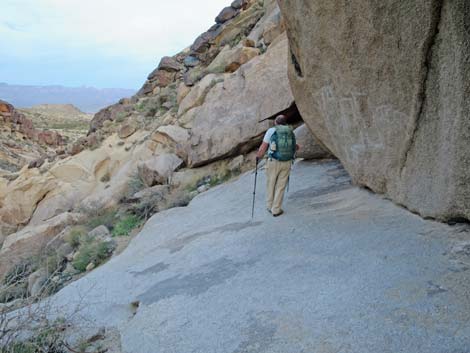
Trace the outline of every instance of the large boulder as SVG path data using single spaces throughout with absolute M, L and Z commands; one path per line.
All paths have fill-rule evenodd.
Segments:
M 182 166 L 183 162 L 184 161 L 177 156 L 169 153 L 165 153 L 157 156 L 138 165 L 139 176 L 146 186 L 150 187 L 159 184 L 167 184 L 169 179 L 176 170 Z
M 468 60 L 470 53 L 470 8 L 467 0 L 444 1 L 440 0 L 415 0 L 374 2 L 367 0 L 358 0 L 345 5 L 343 0 L 311 1 L 278 0 L 286 22 L 290 45 L 289 76 L 296 102 L 304 119 L 316 136 L 340 159 L 356 183 L 364 185 L 379 193 L 384 193 L 395 201 L 424 216 L 444 220 L 470 218 L 470 118 L 470 67 Z
M 51 175 L 42 175 L 38 169 L 24 169 L 17 179 L 5 186 L 0 201 L 0 224 L 3 224 L 2 228 L 8 229 L 10 231 L 26 225 L 29 221 L 38 204 L 51 192 L 57 188 L 57 182 Z
M 297 143 L 300 147 L 300 148 L 296 155 L 297 158 L 302 158 L 308 160 L 313 159 L 317 159 L 328 158 L 332 157 L 331 153 L 324 148 L 313 135 L 306 125 L 302 123 L 302 125 L 295 129 L 294 131 L 296 138 Z
M 72 213 L 63 213 L 37 226 L 29 226 L 16 233 L 10 235 L 6 238 L 0 251 L 0 279 L 12 268 L 18 263 L 25 259 L 33 257 L 41 253 L 47 253 L 48 249 L 45 249 L 47 243 L 63 230 L 66 226 L 75 224 L 84 220 L 82 214 Z
M 179 104 L 178 115 L 182 115 L 189 110 L 195 107 L 203 104 L 205 97 L 211 88 L 219 81 L 223 81 L 223 77 L 215 74 L 207 74 L 201 81 L 197 83 Z M 222 68 L 222 73 L 224 70 Z M 225 63 L 224 66 L 225 69 Z
M 182 117 L 183 121 L 192 121 L 192 126 L 190 143 L 187 147 L 189 165 L 193 167 L 203 165 L 215 160 L 230 156 L 236 156 L 253 148 L 261 141 L 263 134 L 270 125 L 268 121 L 260 122 L 260 121 L 288 108 L 294 102 L 289 85 L 285 65 L 287 65 L 287 40 L 285 35 L 267 51 L 264 55 L 256 57 L 244 65 L 234 74 L 226 76 L 223 82 L 216 83 L 207 94 L 203 105 L 191 109 Z
M 223 23 L 237 16 L 239 12 L 239 10 L 233 7 L 229 6 L 224 8 L 215 19 L 216 23 Z
M 224 47 L 224 48 L 212 62 L 208 67 L 206 71 L 210 73 L 215 73 L 234 72 L 241 66 L 260 54 L 260 50 L 255 48 L 242 46 L 238 46 L 232 49 L 228 45 Z

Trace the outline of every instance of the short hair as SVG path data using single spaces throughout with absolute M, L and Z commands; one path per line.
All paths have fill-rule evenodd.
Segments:
M 275 119 L 275 123 L 278 125 L 286 125 L 287 123 L 287 119 L 285 115 L 278 115 Z

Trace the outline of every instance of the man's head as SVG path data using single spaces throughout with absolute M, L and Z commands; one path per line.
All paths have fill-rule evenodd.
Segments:
M 285 115 L 278 115 L 275 119 L 275 125 L 286 125 L 287 123 L 287 119 Z

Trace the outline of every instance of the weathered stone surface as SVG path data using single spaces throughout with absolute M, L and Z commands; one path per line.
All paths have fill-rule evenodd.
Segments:
M 78 323 L 89 322 L 96 328 L 103 326 L 120 328 L 124 352 L 140 353 L 167 352 L 187 353 L 192 351 L 208 353 L 308 353 L 374 353 L 381 352 L 434 353 L 465 352 L 469 342 L 470 314 L 468 256 L 464 254 L 455 257 L 450 251 L 456 243 L 470 240 L 470 234 L 460 228 L 420 219 L 390 202 L 349 184 L 349 178 L 338 162 L 318 163 L 300 162 L 294 166 L 289 192 L 285 200 L 285 215 L 275 218 L 264 210 L 265 172 L 259 171 L 254 221 L 249 219 L 254 177 L 253 173 L 243 174 L 239 180 L 210 190 L 198 196 L 187 206 L 154 215 L 124 252 L 91 273 L 67 286 L 51 299 L 51 305 L 64 311 L 62 316 L 75 318 Z M 135 315 L 130 314 L 129 304 L 136 301 L 140 304 Z M 79 315 L 71 315 L 77 306 L 85 308 Z
M 227 44 L 224 48 L 208 67 L 207 66 L 206 72 L 215 73 L 234 72 L 241 66 L 260 54 L 259 49 L 248 47 L 241 46 L 231 49 Z
M 178 111 L 178 115 L 182 115 L 190 109 L 202 105 L 207 94 L 210 90 L 216 83 L 219 80 L 223 80 L 223 74 L 222 76 L 214 74 L 207 74 L 201 81 L 196 84 L 180 103 Z
M 162 70 L 158 67 L 148 75 L 148 79 L 137 93 L 137 96 L 146 96 L 156 92 L 160 88 L 166 87 L 175 81 L 176 76 L 176 72 L 172 71 Z
M 333 157 L 325 148 L 321 146 L 317 140 L 313 135 L 305 124 L 304 124 L 294 130 L 295 135 L 297 143 L 300 147 L 300 149 L 295 156 L 298 158 L 303 158 L 307 160 L 314 159 L 330 158 Z
M 183 83 L 180 83 L 177 89 L 177 96 L 176 98 L 177 104 L 180 104 L 181 102 L 191 90 L 191 88 L 182 82 Z
M 235 0 L 231 3 L 231 7 L 235 9 L 240 9 L 247 4 L 248 1 L 246 0 Z
M 446 220 L 456 218 L 470 218 L 470 146 L 468 142 L 470 138 L 470 66 L 467 61 L 470 54 L 470 9 L 466 0 L 446 1 L 386 1 L 379 5 L 365 0 L 356 1 L 346 6 L 340 1 L 310 1 L 307 6 L 301 1 L 279 0 L 286 21 L 291 50 L 289 70 L 291 83 L 298 107 L 304 119 L 316 136 L 342 161 L 356 183 L 366 186 L 379 193 L 384 193 L 395 201 L 424 216 Z
M 136 128 L 134 125 L 130 124 L 124 124 L 120 129 L 118 133 L 118 136 L 122 139 L 124 139 L 130 136 L 135 133 L 136 129 Z
M 111 234 L 108 228 L 104 225 L 100 225 L 89 232 L 88 235 L 89 237 L 105 241 L 109 240 Z
M 281 18 L 282 18 L 280 10 L 275 0 L 268 0 L 264 2 L 264 14 L 256 24 L 248 36 L 248 38 L 257 44 L 261 44 L 263 41 L 263 34 L 268 31 L 268 28 L 274 29 L 278 27 L 281 31 Z M 272 42 L 273 38 L 270 38 L 271 41 L 269 43 Z M 266 45 L 268 43 L 263 43 Z
M 169 153 L 165 153 L 143 162 L 138 165 L 139 175 L 142 181 L 149 187 L 153 186 L 157 184 L 167 184 L 169 178 L 178 168 L 182 166 L 183 162 L 184 161 L 177 156 Z
M 33 297 L 34 297 L 40 294 L 47 279 L 47 271 L 44 269 L 39 269 L 31 274 L 28 278 L 28 293 Z
M 29 226 L 16 233 L 9 235 L 5 240 L 0 251 L 0 279 L 16 264 L 27 258 L 37 255 L 49 241 L 62 231 L 66 226 L 75 224 L 83 219 L 82 214 L 72 213 L 63 213 L 37 226 Z
M 182 69 L 182 66 L 175 58 L 166 56 L 161 59 L 161 60 L 158 67 L 158 70 L 162 70 L 171 72 L 174 71 L 178 71 Z M 153 79 L 150 76 L 149 79 Z
M 151 137 L 153 141 L 164 144 L 174 143 L 175 144 L 182 144 L 186 143 L 189 139 L 189 135 L 188 130 L 180 127 L 176 125 L 167 125 L 165 126 L 160 126 L 157 130 Z
M 232 45 L 245 36 L 249 34 L 258 21 L 264 14 L 264 9 L 258 2 L 254 2 L 246 11 L 241 12 L 239 16 L 226 23 L 218 29 L 217 33 L 215 33 L 211 42 L 217 46 L 223 46 L 228 44 Z
M 228 165 L 228 169 L 232 172 L 239 172 L 245 160 L 244 156 L 242 155 L 240 155 L 233 159 Z
M 197 67 L 190 70 L 184 74 L 183 79 L 186 86 L 192 86 L 203 77 L 203 72 L 201 68 Z
M 136 202 L 137 202 L 144 199 L 152 198 L 158 200 L 164 200 L 164 199 L 170 192 L 170 186 L 168 185 L 155 185 L 155 186 L 147 188 L 144 189 L 134 194 L 130 199 L 131 201 Z
M 228 63 L 225 68 L 225 72 L 233 73 L 241 66 L 246 63 L 260 54 L 260 50 L 256 48 L 248 47 L 237 47 L 233 53 Z
M 41 175 L 38 169 L 28 169 L 23 171 L 17 179 L 5 186 L 4 194 L 0 202 L 0 223 L 10 224 L 13 228 L 26 225 L 30 219 L 38 204 L 46 195 L 57 187 L 57 183 L 52 177 Z
M 191 56 L 187 56 L 184 60 L 184 65 L 188 67 L 193 67 L 197 66 L 200 62 L 198 58 L 190 55 Z
M 129 113 L 132 109 L 132 105 L 128 104 L 128 105 L 118 103 L 113 105 L 112 105 L 103 109 L 96 113 L 92 120 L 90 124 L 90 128 L 89 133 L 94 132 L 100 129 L 103 125 L 105 121 L 115 121 L 119 117 L 124 117 L 129 115 Z
M 209 91 L 202 106 L 190 110 L 180 119 L 184 120 L 186 115 L 191 115 L 192 125 L 191 142 L 187 149 L 189 166 L 195 166 L 202 165 L 214 160 L 231 155 L 239 155 L 241 150 L 246 151 L 251 149 L 260 142 L 263 134 L 269 126 L 269 122 L 258 123 L 263 119 L 271 116 L 289 107 L 293 101 L 285 68 L 287 64 L 287 40 L 285 37 L 273 45 L 265 55 L 256 57 L 240 68 L 236 74 L 227 76 L 223 82 L 217 84 Z
M 219 14 L 215 19 L 216 23 L 223 23 L 235 17 L 239 14 L 239 10 L 236 9 L 230 6 L 231 7 L 225 7 Z

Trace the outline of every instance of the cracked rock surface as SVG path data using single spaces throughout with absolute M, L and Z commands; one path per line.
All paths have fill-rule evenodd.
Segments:
M 466 352 L 470 344 L 470 253 L 467 248 L 470 241 L 470 229 L 465 225 L 450 226 L 425 220 L 376 195 L 351 185 L 348 175 L 337 161 L 297 163 L 291 178 L 290 189 L 284 205 L 285 215 L 275 218 L 264 211 L 264 171 L 259 173 L 255 218 L 251 220 L 251 202 L 254 173 L 244 174 L 236 181 L 215 188 L 195 198 L 188 207 L 172 209 L 155 215 L 122 254 L 61 291 L 52 298 L 51 305 L 61 308 L 61 314 L 80 306 L 79 318 L 100 327 L 115 327 L 120 332 L 123 352 L 134 353 L 179 352 L 216 353 L 267 352 L 274 353 L 323 352 L 353 352 L 362 353 L 395 352 L 419 353 Z
M 285 19 L 290 48 L 289 76 L 296 103 L 304 119 L 319 140 L 342 161 L 355 183 L 364 185 L 376 192 L 385 194 L 396 202 L 423 216 L 443 220 L 470 219 L 470 117 L 470 33 L 468 0 L 428 0 L 384 1 L 379 4 L 369 0 L 362 0 L 351 2 L 278 0 Z

